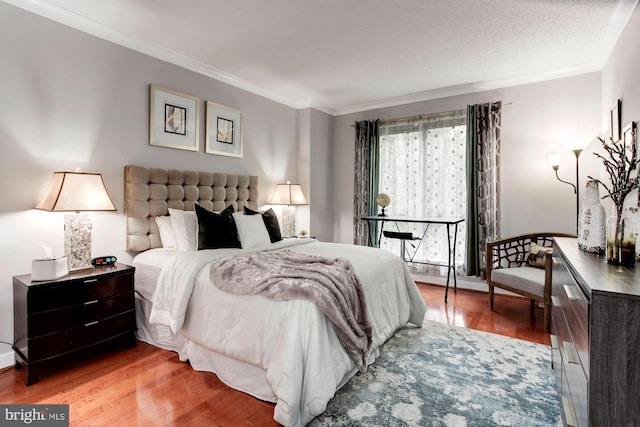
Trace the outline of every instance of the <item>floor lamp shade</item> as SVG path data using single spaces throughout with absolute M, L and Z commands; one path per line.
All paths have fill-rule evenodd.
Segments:
M 308 205 L 300 184 L 292 184 L 288 180 L 286 184 L 277 184 L 273 195 L 270 200 L 269 204 L 276 205 L 287 205 L 283 210 L 283 222 L 282 233 L 283 237 L 291 237 L 295 235 L 295 210 L 294 206 L 299 205 Z
M 69 270 L 77 270 L 91 267 L 91 222 L 89 216 L 80 212 L 101 211 L 117 211 L 105 187 L 101 174 L 77 172 L 54 172 L 52 179 L 44 195 L 35 208 L 53 212 L 76 212 L 65 216 L 65 251 Z

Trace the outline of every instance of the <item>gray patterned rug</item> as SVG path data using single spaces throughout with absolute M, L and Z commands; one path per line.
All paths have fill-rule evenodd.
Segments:
M 381 355 L 366 373 L 359 373 L 340 389 L 329 403 L 325 412 L 311 422 L 311 426 L 539 426 L 562 426 L 555 377 L 550 365 L 550 347 L 497 335 L 425 320 L 423 327 L 402 329 L 381 348 Z

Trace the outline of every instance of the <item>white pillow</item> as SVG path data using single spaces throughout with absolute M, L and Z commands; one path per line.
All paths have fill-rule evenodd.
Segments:
M 159 229 L 160 237 L 164 249 L 176 249 L 178 248 L 175 234 L 173 228 L 171 217 L 167 216 L 158 216 L 154 218 Z
M 171 221 L 177 244 L 178 251 L 196 251 L 198 246 L 198 226 L 195 211 L 186 211 L 169 208 L 169 212 L 171 217 Z
M 272 244 L 267 230 L 261 215 L 245 215 L 239 212 L 235 212 L 233 216 L 237 229 L 240 242 L 243 249 L 258 247 Z

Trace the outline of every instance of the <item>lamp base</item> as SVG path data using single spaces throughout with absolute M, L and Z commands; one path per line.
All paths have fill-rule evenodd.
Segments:
M 295 228 L 295 206 L 285 206 L 282 213 L 283 217 L 282 237 L 292 237 L 296 235 Z
M 65 226 L 64 231 L 65 247 L 65 254 L 67 257 L 68 270 L 71 271 L 87 269 L 92 269 L 91 260 L 91 221 L 88 215 L 77 213 L 75 214 L 69 214 L 65 215 Z

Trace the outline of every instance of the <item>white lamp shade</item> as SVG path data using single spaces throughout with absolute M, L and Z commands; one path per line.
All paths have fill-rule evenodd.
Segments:
M 597 136 L 592 134 L 578 134 L 563 138 L 560 142 L 565 148 L 571 151 L 578 150 L 582 150 L 586 148 L 591 142 L 595 140 Z
M 35 208 L 48 211 L 62 212 L 81 211 L 115 211 L 117 210 L 107 192 L 101 174 L 77 172 L 54 172 L 52 179 L 44 195 Z
M 559 153 L 552 153 L 548 155 L 548 161 L 549 165 L 553 167 L 557 167 L 561 164 L 562 160 L 562 155 Z
M 292 184 L 289 181 L 285 184 L 277 184 L 275 191 L 269 203 L 273 205 L 307 205 L 308 203 L 304 195 L 300 184 Z

